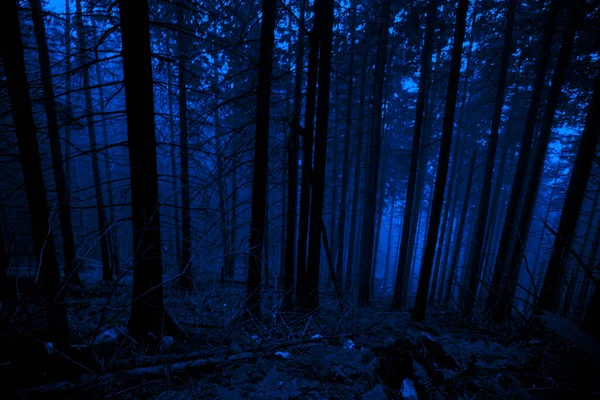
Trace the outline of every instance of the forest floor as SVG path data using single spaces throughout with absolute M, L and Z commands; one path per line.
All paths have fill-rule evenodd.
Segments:
M 1 346 L 11 346 L 14 359 L 0 360 L 0 382 L 8 398 L 223 399 L 444 399 L 600 399 L 599 347 L 563 318 L 549 316 L 543 325 L 524 334 L 509 334 L 483 319 L 465 318 L 458 313 L 432 308 L 425 323 L 412 323 L 409 312 L 389 312 L 389 302 L 383 300 L 368 308 L 344 307 L 332 300 L 322 305 L 317 314 L 278 313 L 280 291 L 265 290 L 262 319 L 243 319 L 241 313 L 245 287 L 235 283 L 221 284 L 209 277 L 197 280 L 206 284 L 188 293 L 166 286 L 166 306 L 186 334 L 180 337 L 155 338 L 151 343 L 139 343 L 128 336 L 126 327 L 130 298 L 130 277 L 114 283 L 99 283 L 68 291 L 67 300 L 75 342 L 72 353 L 62 354 L 47 346 L 32 325 L 41 308 L 32 303 L 27 318 L 13 318 L 8 327 L 19 334 L 10 335 L 4 326 Z M 37 346 L 45 351 L 43 357 L 32 349 Z M 83 276 L 86 283 L 91 277 Z

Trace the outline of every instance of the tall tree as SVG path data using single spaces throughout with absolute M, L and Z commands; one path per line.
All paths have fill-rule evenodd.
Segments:
M 552 0 L 547 13 L 542 40 L 540 44 L 540 52 L 536 64 L 536 74 L 533 86 L 531 98 L 520 147 L 516 170 L 511 187 L 511 191 L 500 239 L 486 306 L 489 311 L 495 308 L 500 301 L 499 294 L 502 286 L 509 255 L 508 254 L 514 239 L 513 234 L 517 225 L 517 215 L 519 204 L 522 196 L 531 149 L 538 113 L 541 103 L 545 79 L 550 59 L 554 34 L 556 30 L 557 19 L 566 0 Z
M 430 0 L 427 10 L 426 28 L 423 48 L 421 58 L 418 93 L 417 98 L 415 122 L 413 133 L 409 173 L 406 195 L 406 199 L 400 243 L 400 249 L 392 307 L 398 309 L 403 305 L 408 297 L 406 291 L 411 266 L 408 262 L 408 253 L 413 250 L 408 248 L 410 235 L 413 223 L 413 213 L 417 172 L 419 161 L 426 99 L 429 86 L 431 64 L 437 8 L 437 0 Z
M 540 132 L 536 142 L 534 157 L 532 163 L 523 201 L 523 205 L 521 213 L 517 220 L 513 249 L 508 261 L 508 271 L 503 274 L 499 293 L 501 297 L 492 305 L 494 322 L 501 323 L 508 317 L 512 300 L 513 287 L 516 288 L 521 257 L 524 251 L 524 243 L 531 219 L 544 164 L 558 102 L 566 76 L 567 68 L 572 50 L 576 30 L 582 14 L 583 0 L 574 0 L 570 5 L 567 24 L 564 29 L 562 41 L 553 75 L 550 89 L 544 110 Z M 523 171 L 518 170 L 515 176 Z M 519 238 L 517 245 L 515 238 Z
M 288 139 L 288 165 L 287 200 L 286 232 L 284 282 L 284 308 L 291 309 L 293 302 L 294 279 L 296 248 L 297 214 L 298 196 L 298 169 L 299 147 L 299 138 L 301 131 L 300 125 L 302 101 L 302 90 L 304 71 L 304 39 L 305 35 L 304 28 L 306 0 L 300 0 L 300 14 L 298 24 L 298 36 L 296 45 L 295 64 L 296 72 L 294 86 L 294 115 Z
M 172 331 L 171 321 L 164 309 L 162 278 L 163 273 L 159 210 L 158 180 L 156 150 L 155 116 L 151 59 L 149 12 L 147 0 L 120 0 L 120 15 L 125 96 L 130 175 L 133 235 L 133 299 L 128 328 L 132 335 L 142 337 L 151 332 L 159 333 Z
M 56 104 L 47 40 L 42 7 L 40 0 L 30 0 L 32 14 L 34 25 L 34 30 L 38 52 L 44 96 L 44 104 L 46 115 L 53 170 L 58 202 L 58 207 L 62 236 L 64 267 L 65 276 L 72 284 L 82 284 L 74 268 L 76 259 L 76 254 L 70 205 L 64 171 Z
M 71 340 L 67 312 L 62 300 L 60 279 L 53 233 L 49 224 L 51 220 L 43 177 L 38 142 L 26 73 L 18 10 L 16 0 L 0 1 L 0 32 L 3 39 L 0 42 L 0 54 L 2 58 L 12 115 L 17 137 L 17 143 L 29 210 L 34 251 L 38 263 L 43 293 L 46 304 L 48 327 L 52 342 L 59 348 L 67 347 Z
M 367 187 L 362 225 L 362 235 L 360 251 L 360 269 L 359 273 L 360 279 L 358 300 L 360 305 L 366 305 L 370 302 L 371 290 L 371 276 L 373 265 L 373 254 L 375 231 L 377 194 L 381 153 L 381 136 L 384 81 L 387 59 L 387 47 L 389 36 L 389 27 L 391 15 L 391 0 L 382 0 L 380 7 L 380 14 L 376 62 L 374 78 L 374 93 L 369 145 L 368 146 L 369 156 Z
M 462 50 L 466 27 L 466 18 L 469 5 L 469 0 L 459 0 L 456 13 L 456 23 L 452 50 L 450 72 L 449 74 L 441 141 L 431 212 L 419 279 L 415 303 L 412 314 L 412 318 L 417 321 L 422 321 L 425 317 L 429 287 L 435 253 L 447 176 L 454 124 L 458 88 L 460 77 L 460 70 L 462 58 Z
M 185 19 L 184 6 L 180 4 L 177 8 L 177 22 L 179 26 L 177 33 L 178 86 L 179 92 L 178 96 L 179 116 L 179 122 L 181 190 L 181 208 L 182 212 L 181 225 L 181 246 L 180 285 L 188 290 L 192 287 L 191 260 L 191 232 L 190 199 L 189 172 L 189 154 L 188 137 L 187 114 L 188 109 L 187 104 L 187 71 L 188 67 L 187 56 L 187 40 L 185 30 L 186 23 Z
M 333 24 L 334 12 L 334 0 L 317 0 L 315 7 L 315 14 L 321 14 L 321 17 L 314 17 L 319 24 L 318 32 L 320 41 L 320 54 L 318 68 L 318 99 L 316 113 L 315 146 L 314 151 L 314 172 L 312 176 L 312 187 L 310 211 L 310 234 L 308 246 L 307 271 L 307 279 L 309 286 L 307 297 L 307 305 L 309 310 L 316 310 L 319 305 L 319 284 L 322 229 L 324 231 L 323 210 L 326 170 L 328 125 L 329 121 L 332 51 Z
M 573 240 L 580 212 L 589 178 L 596 155 L 600 133 L 600 76 L 596 81 L 592 98 L 588 110 L 585 126 L 580 140 L 565 199 L 558 228 L 541 292 L 536 306 L 538 310 L 556 312 L 558 307 L 559 293 L 564 272 L 564 253 L 570 247 Z M 589 223 L 594 223 L 592 219 Z
M 350 28 L 350 58 L 348 66 L 349 70 L 345 121 L 344 136 L 343 165 L 341 194 L 340 205 L 341 203 L 338 219 L 337 238 L 336 251 L 337 249 L 336 266 L 336 278 L 341 285 L 343 275 L 344 263 L 344 242 L 346 225 L 347 194 L 350 175 L 350 151 L 352 124 L 352 107 L 354 98 L 353 94 L 354 88 L 354 72 L 355 52 L 357 9 L 357 0 L 353 0 L 350 7 L 351 17 Z
M 262 271 L 265 228 L 265 213 L 267 192 L 268 144 L 270 117 L 271 80 L 273 64 L 274 34 L 276 20 L 277 0 L 262 0 L 262 16 L 258 78 L 256 112 L 255 146 L 254 151 L 250 238 L 250 251 L 249 258 L 246 305 L 251 314 L 258 315 L 260 312 L 260 288 Z
M 307 280 L 307 257 L 308 235 L 310 220 L 310 200 L 312 173 L 313 136 L 317 88 L 319 49 L 319 37 L 316 29 L 317 23 L 315 20 L 315 26 L 309 34 L 309 46 L 308 65 L 306 99 L 305 123 L 304 130 L 302 134 L 303 144 L 302 169 L 300 201 L 299 227 L 298 232 L 296 295 L 296 301 L 298 307 L 305 303 L 308 289 Z
M 93 182 L 96 205 L 96 209 L 100 238 L 100 242 L 102 269 L 102 279 L 110 282 L 113 278 L 113 272 L 111 265 L 109 251 L 109 243 L 108 226 L 102 188 L 101 175 L 97 147 L 97 143 L 96 128 L 94 119 L 92 95 L 90 85 L 89 66 L 90 60 L 88 57 L 85 41 L 88 36 L 88 32 L 84 23 L 81 0 L 76 0 L 76 14 L 79 57 L 79 65 L 82 70 L 83 76 L 83 85 L 87 131 L 89 140 Z
M 488 145 L 483 184 L 474 236 L 474 240 L 471 259 L 468 265 L 468 286 L 463 307 L 467 313 L 471 312 L 479 283 L 484 249 L 484 243 L 491 193 L 498 138 L 505 98 L 505 93 L 510 57 L 512 53 L 514 24 L 517 7 L 517 0 L 510 0 L 508 4 L 507 17 L 502 54 L 495 98 L 490 135 L 488 139 Z
M 477 159 L 477 148 L 475 148 L 471 157 L 470 165 L 467 179 L 465 187 L 465 193 L 461 213 L 459 218 L 457 236 L 455 241 L 449 273 L 443 298 L 443 305 L 447 307 L 449 304 L 452 297 L 457 271 L 465 225 L 472 188 L 473 177 L 475 168 L 475 163 Z

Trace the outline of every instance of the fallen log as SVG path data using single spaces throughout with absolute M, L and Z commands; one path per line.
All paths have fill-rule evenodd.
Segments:
M 20 390 L 17 394 L 17 398 L 29 398 L 30 396 L 55 394 L 59 392 L 79 390 L 83 389 L 87 386 L 94 384 L 105 384 L 123 379 L 162 375 L 169 373 L 180 373 L 189 370 L 210 367 L 217 367 L 229 363 L 242 360 L 247 360 L 259 357 L 259 354 L 245 352 L 226 357 L 214 357 L 178 362 L 170 364 L 166 363 L 153 366 L 136 368 L 107 374 L 91 374 L 83 375 L 76 379 L 53 383 L 46 384 Z

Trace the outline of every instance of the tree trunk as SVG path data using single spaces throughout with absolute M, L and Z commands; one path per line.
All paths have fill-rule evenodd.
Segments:
M 349 238 L 348 252 L 346 270 L 345 282 L 344 287 L 347 292 L 351 289 L 354 270 L 354 247 L 357 229 L 358 218 L 359 214 L 358 209 L 358 202 L 360 195 L 360 183 L 361 157 L 363 146 L 363 142 L 365 114 L 365 104 L 366 80 L 368 68 L 368 61 L 367 52 L 363 51 L 362 69 L 359 100 L 360 99 L 359 113 L 358 132 L 356 138 L 355 152 L 356 158 L 353 181 L 352 211 Z
M 541 130 L 536 143 L 536 147 L 530 174 L 525 193 L 522 212 L 518 221 L 515 239 L 519 239 L 515 245 L 508 264 L 509 270 L 501 290 L 501 300 L 494 309 L 493 318 L 498 324 L 505 321 L 511 310 L 512 299 L 515 293 L 520 270 L 521 260 L 525 251 L 527 236 L 532 217 L 538 189 L 543 171 L 543 167 L 551 134 L 552 126 L 558 102 L 566 76 L 566 72 L 574 40 L 576 30 L 581 18 L 583 5 L 583 0 L 574 0 L 571 4 L 568 21 L 565 30 L 555 69 L 553 74 L 551 86 L 546 103 L 543 116 Z
M 270 115 L 271 82 L 273 62 L 274 34 L 277 12 L 277 0 L 262 0 L 262 16 L 257 94 L 256 123 L 255 139 L 252 200 L 251 209 L 250 249 L 248 273 L 246 306 L 252 315 L 260 315 L 260 288 L 263 262 L 262 257 L 263 253 L 265 229 L 265 214 L 267 194 L 268 146 Z
M 116 219 L 114 211 L 114 207 L 109 207 L 109 214 L 110 219 L 109 223 L 110 227 L 107 232 L 110 252 L 111 268 L 113 272 L 117 272 L 119 268 L 119 250 L 117 233 L 115 224 Z M 113 203 L 113 186 L 110 162 L 110 151 L 106 148 L 105 153 L 104 172 L 105 172 L 107 196 L 109 203 Z M 103 145 L 109 146 L 108 131 L 105 117 L 101 122 L 101 126 L 103 141 Z M 103 116 L 105 114 L 104 93 L 102 86 L 99 86 L 98 91 L 99 96 L 100 112 Z M 96 79 L 98 86 L 103 82 L 100 69 L 100 64 L 96 63 L 95 67 Z
M 368 305 L 371 297 L 371 272 L 373 260 L 374 237 L 377 195 L 379 180 L 379 169 L 381 149 L 381 135 L 384 80 L 387 58 L 387 47 L 389 35 L 391 0 L 384 0 L 380 6 L 380 21 L 375 72 L 374 98 L 369 146 L 367 190 L 365 198 L 365 207 L 363 215 L 360 261 L 360 279 L 358 299 L 360 305 Z
M 446 287 L 443 298 L 443 305 L 448 307 L 452 296 L 460 255 L 461 245 L 464 232 L 466 218 L 467 216 L 470 197 L 472 188 L 472 184 L 476 161 L 477 159 L 477 148 L 475 148 L 471 157 L 470 165 L 465 190 L 464 200 L 459 220 L 458 227 L 457 237 L 454 243 L 454 246 L 448 279 L 446 283 Z
M 173 207 L 174 229 L 175 257 L 176 271 L 182 271 L 181 237 L 180 206 L 180 201 L 178 181 L 181 181 L 177 177 L 177 157 L 176 134 L 174 115 L 174 106 L 173 97 L 171 94 L 171 89 L 173 85 L 172 73 L 172 69 L 171 65 L 167 65 L 167 84 L 169 89 L 168 98 L 168 104 L 169 116 L 168 120 L 169 124 L 170 139 L 171 145 L 170 149 L 171 167 L 171 184 Z M 171 49 L 170 35 L 167 35 L 167 47 Z
M 391 191 L 390 196 L 391 200 L 390 216 L 388 228 L 388 238 L 386 251 L 385 266 L 384 273 L 383 282 L 384 294 L 387 289 L 387 284 L 389 280 L 390 267 L 391 259 L 391 254 L 393 230 L 393 224 L 395 208 L 395 182 L 392 182 Z
M 71 23 L 70 0 L 65 0 L 65 70 L 66 74 L 65 79 L 65 89 L 66 93 L 65 98 L 65 112 L 68 118 L 72 118 L 71 93 L 72 89 L 71 56 Z M 72 145 L 71 130 L 71 121 L 65 123 L 65 157 L 66 161 L 64 165 L 65 183 L 67 198 L 70 200 L 71 170 L 71 154 L 70 150 Z
M 427 11 L 426 28 L 423 50 L 421 57 L 421 72 L 419 78 L 419 88 L 416 107 L 415 125 L 413 133 L 409 173 L 402 229 L 400 243 L 400 253 L 397 267 L 395 288 L 392 303 L 392 308 L 399 309 L 409 298 L 407 293 L 411 267 L 408 261 L 409 254 L 414 249 L 409 249 L 409 239 L 414 228 L 413 217 L 415 190 L 421 147 L 421 139 L 426 101 L 430 80 L 431 59 L 433 48 L 437 8 L 437 0 L 430 0 Z M 418 222 L 418 214 L 415 218 Z
M 83 73 L 83 86 L 87 127 L 90 146 L 90 153 L 98 224 L 101 253 L 102 271 L 102 280 L 107 281 L 112 281 L 113 277 L 109 253 L 109 235 L 107 235 L 108 226 L 106 217 L 104 200 L 102 189 L 102 183 L 98 156 L 96 130 L 93 114 L 93 104 L 90 86 L 89 68 L 88 64 L 90 61 L 87 55 L 87 51 L 85 47 L 85 39 L 87 36 L 87 30 L 84 25 L 81 0 L 76 0 L 76 12 L 78 44 L 80 56 L 79 57 L 79 63 Z
M 573 240 L 588 181 L 596 154 L 597 147 L 600 136 L 600 76 L 596 81 L 592 98 L 589 107 L 585 126 L 579 144 L 564 203 L 558 228 L 541 292 L 536 308 L 539 311 L 545 311 L 556 312 L 558 307 L 559 291 L 564 270 L 564 255 Z
M 310 219 L 310 206 L 312 170 L 313 135 L 317 89 L 317 80 L 319 53 L 319 39 L 318 34 L 314 28 L 309 34 L 310 51 L 309 49 L 308 78 L 306 96 L 305 127 L 303 133 L 303 153 L 300 204 L 299 227 L 297 255 L 296 306 L 303 306 L 307 299 L 308 284 L 307 279 L 307 256 L 308 234 Z
M 177 7 L 177 23 L 179 27 L 177 34 L 178 88 L 180 148 L 181 199 L 181 209 L 182 215 L 181 222 L 182 226 L 181 247 L 181 266 L 179 282 L 181 287 L 190 290 L 193 286 L 191 258 L 191 225 L 190 202 L 189 171 L 189 156 L 187 116 L 187 72 L 188 68 L 187 51 L 187 42 L 183 31 L 186 25 L 184 8 L 181 5 Z
M 508 6 L 507 17 L 499 76 L 497 84 L 490 136 L 488 140 L 488 147 L 482 192 L 479 205 L 477 220 L 474 233 L 474 244 L 471 261 L 467 263 L 468 271 L 468 285 L 463 308 L 467 314 L 471 313 L 479 283 L 481 272 L 481 262 L 484 257 L 484 243 L 494 172 L 498 136 L 505 99 L 505 92 L 510 58 L 513 46 L 513 33 L 517 4 L 517 0 L 510 0 Z
M 425 318 L 430 280 L 435 252 L 448 170 L 456 106 L 456 101 L 460 76 L 460 69 L 462 57 L 462 48 L 465 36 L 466 22 L 466 17 L 469 4 L 469 0 L 459 0 L 456 15 L 456 23 L 452 53 L 448 87 L 446 98 L 445 111 L 435 185 L 431 212 L 421 267 L 415 303 L 411 317 L 416 321 L 421 321 Z
M 301 133 L 300 119 L 301 121 L 302 92 L 304 69 L 304 38 L 305 34 L 303 30 L 305 19 L 306 0 L 300 0 L 300 11 L 298 32 L 298 36 L 296 45 L 295 64 L 296 71 L 294 87 L 294 115 L 288 139 L 288 172 L 287 195 L 286 237 L 285 254 L 284 287 L 284 296 L 283 305 L 285 310 L 291 310 L 293 305 L 294 275 L 296 252 L 296 245 L 298 194 L 298 170 L 299 148 L 299 137 Z
M 487 310 L 491 310 L 497 307 L 501 300 L 499 296 L 507 270 L 506 265 L 509 257 L 508 253 L 514 239 L 513 234 L 518 223 L 517 218 L 518 207 L 522 196 L 529 159 L 537 118 L 538 110 L 541 104 L 543 88 L 550 57 L 554 33 L 556 29 L 557 19 L 560 11 L 565 2 L 564 0 L 553 0 L 550 4 L 542 38 L 540 54 L 538 59 L 536 75 L 533 87 L 532 95 L 520 148 L 515 175 L 511 187 L 511 192 L 504 221 L 493 274 L 486 306 Z M 499 314 L 497 320 L 503 320 L 503 316 Z
M 314 311 L 319 307 L 319 284 L 320 262 L 321 231 L 323 224 L 322 214 L 325 184 L 326 154 L 330 101 L 330 83 L 332 51 L 332 36 L 334 12 L 334 0 L 317 0 L 315 7 L 315 14 L 321 14 L 321 16 L 315 16 L 315 20 L 319 25 L 318 31 L 320 42 L 320 53 L 318 71 L 318 100 L 316 112 L 316 121 L 314 159 L 314 172 L 312 176 L 312 192 L 310 210 L 310 237 L 308 245 L 308 255 L 307 278 L 308 283 L 307 304 L 309 310 Z
M 128 324 L 129 332 L 135 337 L 144 337 L 150 332 L 161 334 L 170 331 L 171 327 L 167 324 L 170 320 L 164 311 L 162 277 L 163 272 L 160 229 L 158 183 L 152 71 L 151 59 L 149 13 L 147 0 L 123 0 L 119 2 L 121 29 L 126 113 L 130 170 L 133 240 L 133 299 L 130 318 Z
M 43 18 L 43 12 L 40 0 L 30 0 L 31 9 L 38 52 L 44 97 L 44 103 L 48 127 L 48 132 L 54 178 L 57 194 L 60 223 L 63 240 L 63 248 L 64 270 L 67 281 L 77 285 L 81 284 L 78 273 L 74 268 L 76 260 L 76 254 L 69 199 L 63 166 L 63 161 L 57 115 L 56 103 L 53 84 L 53 80 L 48 49 L 45 25 Z
M 69 347 L 71 340 L 67 312 L 62 298 L 60 279 L 53 234 L 49 224 L 50 215 L 44 182 L 31 100 L 27 81 L 17 2 L 16 0 L 0 1 L 0 33 L 3 38 L 0 42 L 0 54 L 2 58 L 12 116 L 17 138 L 17 143 L 30 216 L 32 239 L 42 285 L 43 294 L 46 304 L 48 327 L 52 343 L 60 349 Z

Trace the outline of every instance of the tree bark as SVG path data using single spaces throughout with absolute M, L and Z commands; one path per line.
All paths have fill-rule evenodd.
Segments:
M 454 123 L 458 88 L 460 76 L 460 70 L 462 55 L 462 48 L 464 40 L 466 27 L 466 17 L 469 5 L 469 0 L 459 0 L 456 15 L 456 24 L 452 52 L 448 88 L 447 92 L 440 150 L 431 213 L 419 279 L 415 303 L 411 317 L 416 321 L 421 321 L 425 318 L 430 280 L 435 252 L 446 183 Z
M 170 330 L 168 325 L 163 323 L 170 320 L 164 311 L 162 277 L 163 270 L 161 245 L 155 127 L 153 85 L 151 59 L 149 13 L 147 0 L 121 0 L 119 4 L 120 12 L 125 98 L 130 171 L 133 237 L 133 299 L 130 318 L 128 324 L 129 332 L 135 337 L 144 337 L 150 332 L 161 334 Z
M 504 221 L 493 274 L 486 306 L 488 311 L 496 308 L 501 301 L 500 294 L 507 269 L 508 254 L 514 239 L 513 234 L 518 223 L 517 218 L 518 207 L 521 199 L 525 181 L 525 172 L 529 163 L 530 152 L 536 124 L 538 111 L 541 104 L 545 78 L 550 58 L 553 39 L 560 10 L 564 4 L 566 0 L 553 0 L 550 4 L 542 38 L 540 54 L 538 59 L 536 75 L 533 87 L 532 95 L 520 148 L 516 171 L 511 187 L 511 192 Z M 502 313 L 496 313 L 499 321 L 503 320 Z
M 407 190 L 400 244 L 400 253 L 397 267 L 395 288 L 392 303 L 393 308 L 398 309 L 405 303 L 408 297 L 408 285 L 411 267 L 408 261 L 409 253 L 414 249 L 409 249 L 409 241 L 411 232 L 414 228 L 413 215 L 416 181 L 420 155 L 421 143 L 425 106 L 430 83 L 429 78 L 434 39 L 437 8 L 437 0 L 430 0 L 427 11 L 426 28 L 423 50 L 421 57 L 421 70 L 419 78 L 419 87 L 416 108 L 415 124 L 413 135 Z
M 303 307 L 305 303 L 308 289 L 307 280 L 307 257 L 308 233 L 310 222 L 310 202 L 311 194 L 313 139 L 314 124 L 317 88 L 319 49 L 319 39 L 318 34 L 314 28 L 309 34 L 310 51 L 309 49 L 308 78 L 306 96 L 305 127 L 302 134 L 303 142 L 302 176 L 301 181 L 300 207 L 297 258 L 296 303 L 296 304 Z
M 273 62 L 274 34 L 277 10 L 277 0 L 263 0 L 258 79 L 257 96 L 255 143 L 253 168 L 253 184 L 251 209 L 250 250 L 248 272 L 246 308 L 253 315 L 260 315 L 260 289 L 262 270 L 265 227 L 265 213 L 267 192 L 268 146 L 270 115 L 271 82 Z
M 75 272 L 76 255 L 70 205 L 63 165 L 63 161 L 57 115 L 56 103 L 45 27 L 41 0 L 30 0 L 34 29 L 38 52 L 44 97 L 44 104 L 48 127 L 48 133 L 54 178 L 57 194 L 60 223 L 63 241 L 63 253 L 65 278 L 71 283 L 79 285 L 82 283 L 76 270 Z
M 89 60 L 85 46 L 85 39 L 87 36 L 87 30 L 84 25 L 81 0 L 76 0 L 76 12 L 78 44 L 80 56 L 79 61 L 83 74 L 83 87 L 87 128 L 90 147 L 90 153 L 96 205 L 96 209 L 100 239 L 101 258 L 102 266 L 102 281 L 112 281 L 113 277 L 113 271 L 111 265 L 109 251 L 109 244 L 108 225 L 106 217 L 104 199 L 102 189 L 102 183 L 97 148 L 97 140 L 95 123 L 93 115 L 93 103 L 90 85 L 89 68 L 87 64 Z
M 333 24 L 334 12 L 334 0 L 317 0 L 315 7 L 315 14 L 320 13 L 321 17 L 314 17 L 319 24 L 320 53 L 318 69 L 318 99 L 316 113 L 315 145 L 314 154 L 314 172 L 312 176 L 312 187 L 310 211 L 310 234 L 308 246 L 308 254 L 307 279 L 309 286 L 307 297 L 307 308 L 312 311 L 317 309 L 319 305 L 319 290 L 321 230 L 325 183 L 325 176 L 327 152 L 326 152 L 329 116 L 330 102 L 330 95 Z
M 465 189 L 465 193 L 461 212 L 458 224 L 458 228 L 457 237 L 454 243 L 454 246 L 448 279 L 446 283 L 446 287 L 443 298 L 443 305 L 448 307 L 453 293 L 453 288 L 458 268 L 458 264 L 460 256 L 461 245 L 463 237 L 466 219 L 468 211 L 469 202 L 472 188 L 472 184 L 476 161 L 477 159 L 477 148 L 475 148 L 471 157 L 469 171 Z
M 356 158 L 353 181 L 352 211 L 349 236 L 349 241 L 345 280 L 344 287 L 346 292 L 351 289 L 354 270 L 354 251 L 353 247 L 355 242 L 359 214 L 358 209 L 358 202 L 360 195 L 360 182 L 361 160 L 362 156 L 365 113 L 365 108 L 366 78 L 368 70 L 368 61 L 367 52 L 363 51 L 362 69 L 359 99 L 360 99 L 358 129 L 358 133 L 356 137 L 355 153 Z
M 379 180 L 379 169 L 381 149 L 381 135 L 384 80 L 387 58 L 387 47 L 389 35 L 391 0 L 383 0 L 380 6 L 380 21 L 375 72 L 374 96 L 369 147 L 368 145 L 369 156 L 367 188 L 362 225 L 362 235 L 360 251 L 360 279 L 358 299 L 360 305 L 368 305 L 371 297 L 371 272 L 373 261 L 374 235 L 376 214 L 376 205 Z
M 586 188 L 596 154 L 597 147 L 600 136 L 600 76 L 596 81 L 592 98 L 589 107 L 585 126 L 579 144 L 564 203 L 558 228 L 540 296 L 536 306 L 537 311 L 546 311 L 555 312 L 558 308 L 559 294 L 564 268 L 563 258 L 566 250 L 573 240 Z
M 512 53 L 514 24 L 517 7 L 517 0 L 510 0 L 508 4 L 507 17 L 499 75 L 497 84 L 490 136 L 488 140 L 488 146 L 483 184 L 474 234 L 474 245 L 471 259 L 468 265 L 468 285 L 463 308 L 467 314 L 471 313 L 479 283 L 481 272 L 481 262 L 483 258 L 484 242 L 488 216 L 494 172 L 494 167 L 503 107 L 505 102 L 505 93 L 510 57 Z
M 188 65 L 186 53 L 188 49 L 183 30 L 186 24 L 184 9 L 181 5 L 177 7 L 177 21 L 179 28 L 177 32 L 178 88 L 179 92 L 178 99 L 179 110 L 180 156 L 181 190 L 181 211 L 182 215 L 181 222 L 182 231 L 181 242 L 181 266 L 179 284 L 184 288 L 190 290 L 193 286 L 191 258 L 191 225 L 190 202 L 189 169 L 189 156 L 187 116 L 187 75 Z
M 46 303 L 48 327 L 52 343 L 59 348 L 67 348 L 70 344 L 71 340 L 67 312 L 62 299 L 60 279 L 53 234 L 49 223 L 50 215 L 44 182 L 31 100 L 27 81 L 17 2 L 16 0 L 0 1 L 0 32 L 3 39 L 0 42 L 0 54 L 2 58 L 14 126 L 17 137 L 17 143 L 30 216 L 32 239 L 42 284 L 43 295 Z

